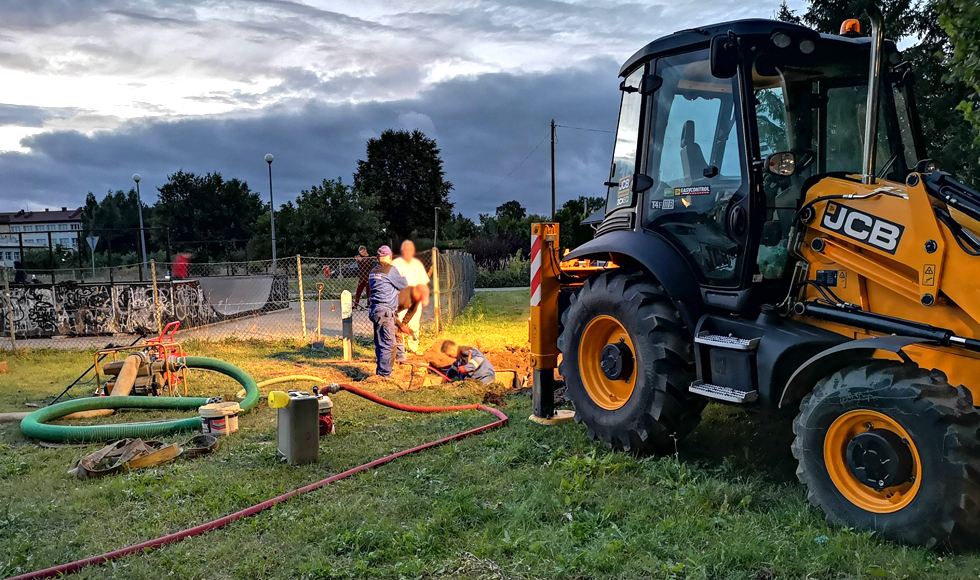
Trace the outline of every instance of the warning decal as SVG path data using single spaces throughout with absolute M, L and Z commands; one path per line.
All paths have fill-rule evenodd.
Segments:
M 934 286 L 935 282 L 936 266 L 933 264 L 927 264 L 923 266 L 922 286 Z

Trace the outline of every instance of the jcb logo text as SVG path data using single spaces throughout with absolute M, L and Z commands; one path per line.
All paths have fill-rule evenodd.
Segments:
M 864 243 L 891 254 L 895 254 L 905 227 L 889 221 L 857 210 L 851 207 L 833 202 L 829 202 L 822 220 L 822 227 L 841 234 L 856 241 Z

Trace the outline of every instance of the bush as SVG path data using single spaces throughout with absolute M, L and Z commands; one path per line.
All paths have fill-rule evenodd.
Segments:
M 523 259 L 520 250 L 517 255 L 512 257 L 503 259 L 489 267 L 481 265 L 477 268 L 476 279 L 476 288 L 485 288 L 525 287 L 530 285 L 530 263 L 528 259 Z

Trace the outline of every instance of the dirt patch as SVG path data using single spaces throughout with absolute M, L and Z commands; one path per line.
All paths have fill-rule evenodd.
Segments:
M 501 406 L 505 403 L 505 398 L 504 394 L 496 392 L 491 391 L 487 391 L 483 396 L 482 403 L 497 406 Z

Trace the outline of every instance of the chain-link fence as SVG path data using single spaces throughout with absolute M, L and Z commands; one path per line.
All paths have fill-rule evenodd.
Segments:
M 373 328 L 367 313 L 367 275 L 374 266 L 373 259 L 361 261 L 354 258 L 318 258 L 294 256 L 273 261 L 207 263 L 175 262 L 98 269 L 74 280 L 69 276 L 70 270 L 59 270 L 53 280 L 7 269 L 3 273 L 3 299 L 0 303 L 0 349 L 23 348 L 91 349 L 127 345 L 144 337 L 158 336 L 171 322 L 180 322 L 177 341 L 230 339 L 311 342 L 327 337 L 342 337 L 344 329 L 340 299 L 345 290 L 350 292 L 355 305 L 351 317 L 354 338 L 370 340 Z M 431 304 L 422 311 L 424 333 L 451 323 L 472 297 L 475 278 L 475 263 L 470 255 L 456 252 L 439 254 L 433 270 L 433 253 L 425 252 L 417 256 L 433 278 Z

